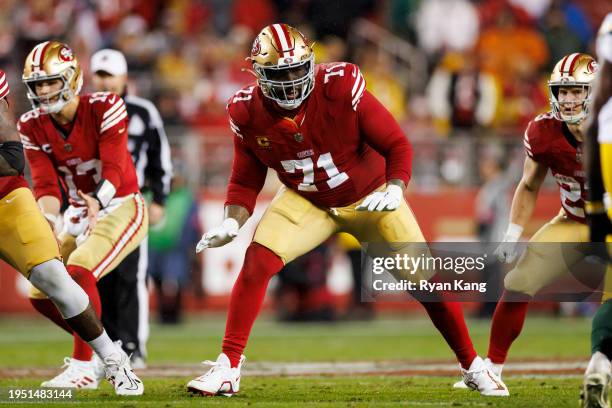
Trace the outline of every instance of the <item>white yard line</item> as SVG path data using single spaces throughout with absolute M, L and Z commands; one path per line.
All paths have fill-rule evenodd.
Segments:
M 459 376 L 459 365 L 454 363 L 434 362 L 380 361 L 330 362 L 304 362 L 300 363 L 266 362 L 258 362 L 246 361 L 242 374 L 250 376 L 305 376 L 328 375 L 344 376 L 355 375 L 408 375 L 431 376 Z M 509 362 L 504 367 L 504 375 L 547 376 L 564 376 L 581 374 L 586 367 L 587 359 L 583 361 L 537 361 Z M 146 369 L 136 371 L 146 377 L 173 377 L 196 376 L 207 370 L 207 366 L 190 364 L 174 364 L 170 365 L 153 365 Z M 33 377 L 43 377 L 58 373 L 59 368 L 8 368 L 0 370 L 0 378 Z

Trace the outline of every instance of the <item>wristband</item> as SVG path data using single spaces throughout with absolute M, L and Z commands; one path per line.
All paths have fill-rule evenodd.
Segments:
M 98 201 L 101 208 L 107 207 L 110 202 L 114 197 L 116 193 L 116 189 L 114 185 L 110 181 L 103 179 L 97 186 L 94 192 L 94 196 Z
M 513 241 L 517 241 L 519 240 L 524 229 L 523 227 L 519 225 L 514 223 L 510 223 L 506 231 L 506 237 Z

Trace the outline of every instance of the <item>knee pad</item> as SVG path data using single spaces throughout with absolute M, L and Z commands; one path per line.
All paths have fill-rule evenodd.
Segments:
M 71 278 L 63 264 L 57 258 L 38 265 L 33 268 L 30 274 L 30 282 L 54 302 L 62 315 L 66 319 L 76 316 L 84 311 L 87 307 L 89 303 L 89 299 L 87 295 L 79 285 Z

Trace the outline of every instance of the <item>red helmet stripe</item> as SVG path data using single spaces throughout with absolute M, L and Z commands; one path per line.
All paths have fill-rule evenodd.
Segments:
M 573 73 L 574 69 L 576 64 L 580 58 L 579 58 L 581 54 L 572 54 L 575 56 L 572 61 L 569 68 L 569 72 L 570 74 Z
M 295 46 L 294 41 L 292 44 L 292 38 L 290 34 L 286 24 L 281 24 L 281 27 L 283 31 L 284 35 L 287 40 L 288 47 L 290 56 L 294 56 L 294 52 Z
M 286 57 L 289 55 L 285 55 L 289 50 L 288 38 L 287 38 L 283 29 L 280 24 L 273 24 L 271 30 L 274 36 L 275 41 L 278 47 L 279 52 L 282 53 L 281 57 Z
M 562 76 L 567 74 L 567 75 L 571 74 L 573 66 L 577 58 L 580 54 L 579 53 L 575 53 L 569 55 L 565 57 L 561 65 L 560 71 L 561 75 Z M 567 65 L 567 70 L 566 68 Z
M 41 51 L 40 56 L 39 67 L 44 61 L 44 57 L 47 50 L 50 44 L 49 40 L 44 46 Z
M 32 60 L 34 66 L 39 67 L 42 63 L 42 61 L 43 49 L 46 48 L 50 41 L 46 41 L 46 42 L 38 44 L 34 49 L 33 53 Z

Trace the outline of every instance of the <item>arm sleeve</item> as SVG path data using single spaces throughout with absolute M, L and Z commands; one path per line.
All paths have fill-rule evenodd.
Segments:
M 412 152 L 412 147 L 404 133 L 389 111 L 372 95 L 367 91 L 365 91 L 358 105 L 357 110 L 359 126 L 366 142 L 385 158 L 386 162 L 386 180 L 400 179 L 407 185 L 411 176 Z
M 246 208 L 251 215 L 255 205 L 256 199 L 264 184 L 267 173 L 267 167 L 257 159 L 255 155 L 251 152 L 239 136 L 234 136 L 234 157 L 231 174 L 227 191 L 227 196 L 225 205 L 238 205 Z
M 99 145 L 100 159 L 102 163 L 102 178 L 112 183 L 116 190 L 122 185 L 122 174 L 126 159 L 131 159 L 127 150 L 127 112 L 123 100 L 117 96 L 115 100 L 111 100 L 112 105 L 104 112 L 100 126 L 100 134 Z
M 21 133 L 21 139 L 25 150 L 26 156 L 30 166 L 32 178 L 34 194 L 37 200 L 43 196 L 53 196 L 62 201 L 58 180 L 59 178 L 53 163 L 47 154 L 43 152 L 40 146 L 31 138 Z
M 170 185 L 172 174 L 172 168 L 170 148 L 161 117 L 158 111 L 154 107 L 149 111 L 151 116 L 147 130 L 147 165 L 145 171 L 145 177 L 153 194 L 153 201 L 161 205 L 165 203 L 167 196 L 170 191 Z

